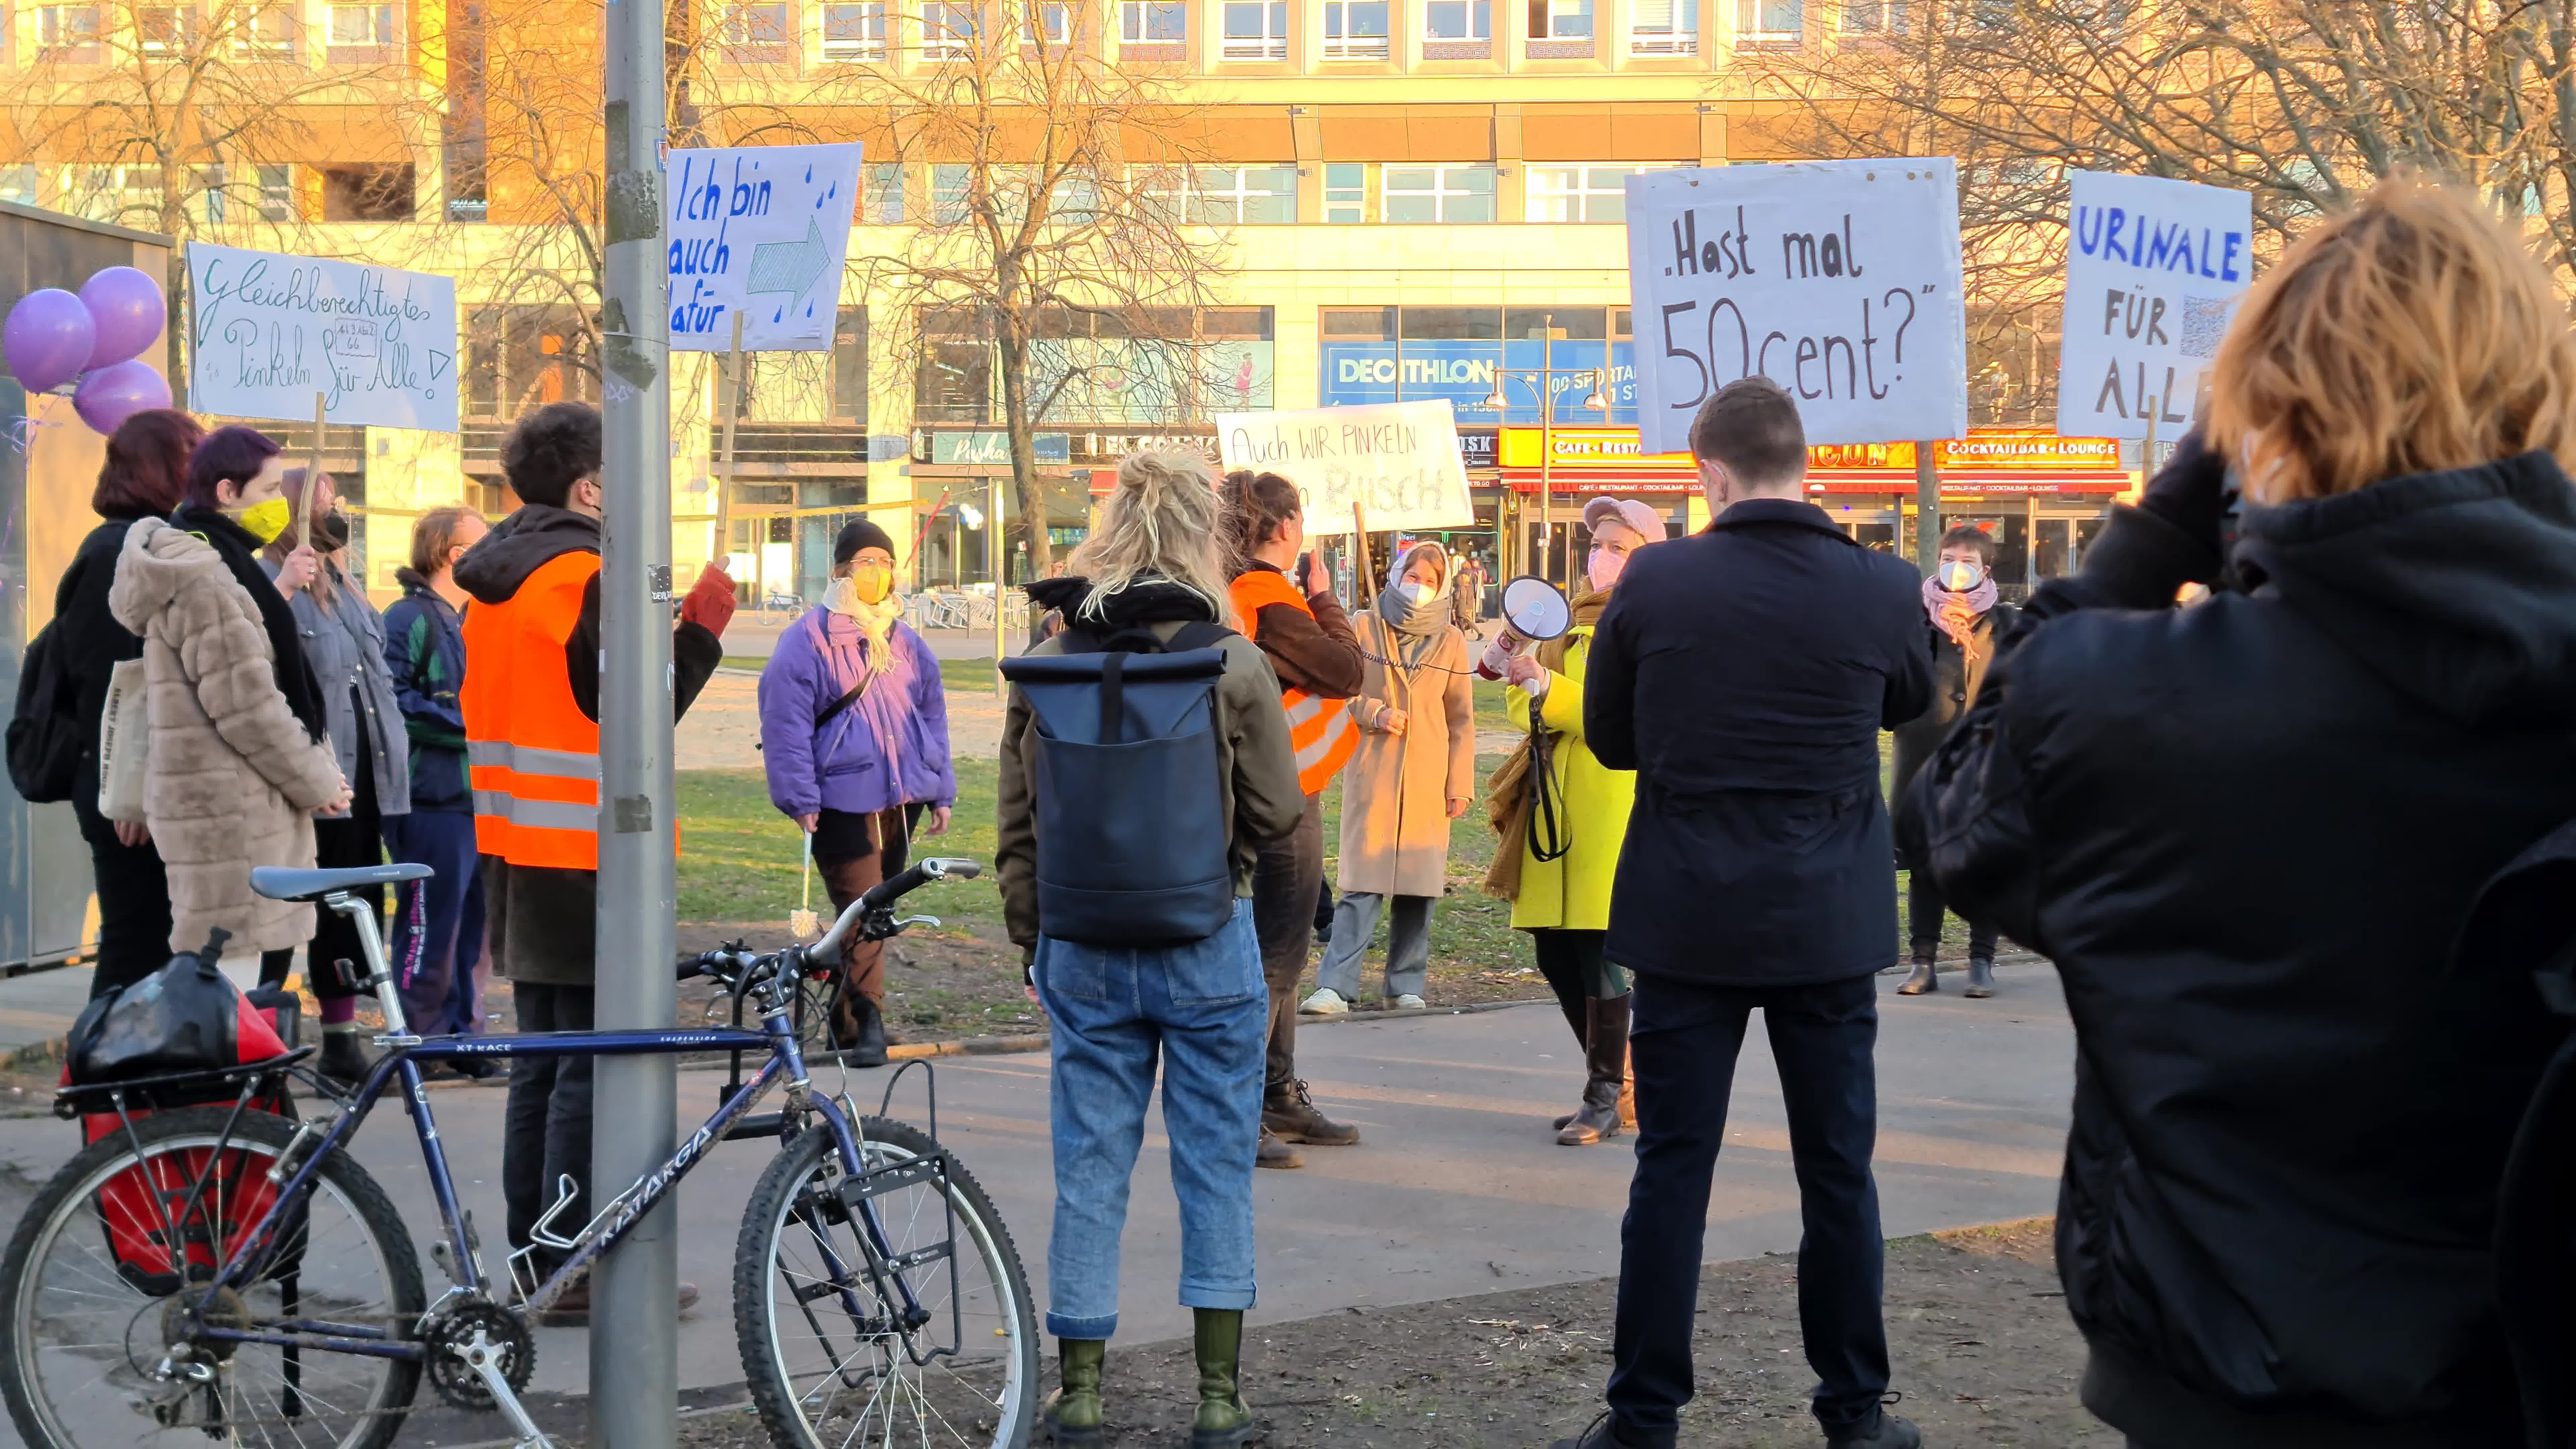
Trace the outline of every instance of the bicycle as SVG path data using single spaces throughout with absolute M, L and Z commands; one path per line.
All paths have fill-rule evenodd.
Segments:
M 1036 1415 L 1037 1327 L 1017 1249 L 986 1192 L 937 1138 L 936 1082 L 924 1062 L 898 1069 L 873 1117 L 810 1082 L 789 1010 L 809 969 L 834 970 L 847 932 L 880 941 L 934 917 L 895 918 L 893 902 L 924 882 L 978 875 L 974 861 L 931 858 L 855 900 L 817 942 L 762 956 L 731 945 L 679 965 L 682 979 L 705 973 L 756 1010 L 761 1026 L 422 1038 L 409 1033 L 361 885 L 425 878 L 425 866 L 253 871 L 254 890 L 278 900 L 317 901 L 354 919 L 385 1022 L 381 1058 L 357 1089 L 339 1095 L 303 1067 L 313 1047 L 238 1068 L 65 1089 L 56 1110 L 114 1122 L 39 1191 L 0 1259 L 0 1395 L 25 1442 L 40 1449 L 227 1441 L 378 1449 L 392 1442 L 425 1377 L 440 1401 L 505 1416 L 518 1449 L 552 1449 L 520 1401 L 536 1360 L 530 1328 L 722 1140 L 777 1135 L 781 1144 L 747 1201 L 734 1260 L 735 1329 L 751 1396 L 771 1439 L 782 1446 L 953 1444 L 1019 1449 Z M 507 1269 L 511 1294 L 495 1296 L 471 1215 L 460 1207 L 420 1072 L 425 1062 L 551 1054 L 592 1056 L 731 1051 L 735 1069 L 714 1115 L 568 1237 L 558 1227 L 578 1196 L 570 1176 Z M 345 1151 L 382 1090 L 397 1081 L 416 1133 L 441 1226 L 432 1254 L 451 1286 L 430 1302 L 414 1242 L 389 1197 Z M 301 1123 L 250 1108 L 293 1077 L 323 1089 L 327 1107 Z M 923 1067 L 931 1124 L 926 1132 L 885 1115 L 895 1088 L 912 1066 Z M 138 1113 L 175 1096 L 202 1099 L 222 1085 L 233 1100 Z M 783 1110 L 754 1116 L 750 1109 L 783 1081 Z M 551 1276 L 538 1272 L 539 1246 L 562 1256 Z M 743 1057 L 767 1054 L 746 1082 Z

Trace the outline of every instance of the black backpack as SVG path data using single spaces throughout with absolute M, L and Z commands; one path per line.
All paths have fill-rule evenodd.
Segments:
M 56 623 L 49 623 L 38 634 L 22 658 L 15 713 L 6 730 L 7 764 L 11 782 L 20 796 L 33 804 L 70 801 L 88 733 L 78 715 L 76 685 L 63 665 Z
M 1210 622 L 1185 624 L 1168 644 L 1139 628 L 1101 638 L 1073 628 L 1064 632 L 1062 654 L 1005 658 L 1000 669 L 1028 700 L 1035 723 L 1027 763 L 1034 810 L 1040 930 L 1050 938 L 1095 945 L 1167 946 L 1203 940 L 1225 926 L 1235 906 L 1216 690 L 1226 662 L 1220 643 L 1231 631 Z

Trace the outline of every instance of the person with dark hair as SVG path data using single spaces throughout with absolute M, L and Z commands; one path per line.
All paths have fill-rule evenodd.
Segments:
M 53 627 L 59 631 L 59 657 L 73 684 L 85 742 L 75 776 L 71 805 L 92 857 L 100 921 L 91 992 L 99 996 L 157 971 L 169 958 L 171 902 L 165 869 L 144 822 L 109 821 L 99 810 L 99 732 L 114 666 L 143 656 L 143 641 L 114 617 L 108 601 L 124 539 L 136 520 L 168 514 L 180 504 L 189 453 L 203 435 L 197 423 L 183 411 L 155 409 L 134 413 L 109 436 L 91 507 L 104 520 L 82 542 L 57 586 Z
M 505 476 L 523 502 L 456 563 L 455 579 L 471 598 L 463 624 L 469 667 L 460 693 L 495 974 L 510 979 L 520 1031 L 589 1030 L 595 1025 L 595 939 L 599 814 L 600 546 L 604 497 L 601 416 L 587 404 L 560 401 L 539 408 L 516 423 L 501 449 Z M 580 1202 L 575 1219 L 590 1216 L 591 1059 L 524 1056 L 513 1061 L 504 1125 L 503 1170 L 510 1247 L 529 1248 L 533 1226 L 551 1208 L 554 1185 L 569 1177 Z M 735 609 L 735 584 L 711 561 L 682 601 L 672 637 L 673 717 L 684 715 L 722 659 L 721 634 Z M 550 1323 L 585 1322 L 590 1311 L 587 1282 L 562 1299 Z M 561 1265 L 542 1245 L 536 1255 L 544 1275 Z M 695 1287 L 682 1284 L 681 1308 L 696 1300 Z
M 481 956 L 485 916 L 460 696 L 467 665 L 461 611 L 467 596 L 453 578 L 454 565 L 489 529 L 480 512 L 466 505 L 433 508 L 414 521 L 409 564 L 396 572 L 405 594 L 384 613 L 384 656 L 409 742 L 411 813 L 385 820 L 386 843 L 393 860 L 429 865 L 439 873 L 405 891 L 392 931 L 393 966 L 413 1030 L 427 1036 L 479 1031 L 483 1019 L 474 973 Z M 497 1063 L 459 1058 L 447 1069 L 478 1080 L 499 1070 Z
M 1610 906 L 1605 955 L 1634 974 L 1631 1034 L 1639 1118 L 1635 1169 L 1624 1226 L 1608 1410 L 1568 1449 L 1669 1449 L 1694 1388 L 1691 1349 L 1709 1194 L 1740 1049 L 1752 1011 L 1761 1010 L 1785 1105 L 1803 1223 L 1796 1275 L 1806 1356 L 1819 1379 L 1811 1405 L 1829 1446 L 1914 1449 L 1920 1432 L 1881 1408 L 1890 1377 L 1883 1312 L 1883 1248 L 1874 1179 L 1876 974 L 1895 960 L 1894 842 L 1879 785 L 1879 732 L 1915 718 L 1929 702 L 1933 677 L 1917 575 L 1906 563 L 1862 548 L 1804 496 L 1807 447 L 1794 399 L 1759 375 L 1728 384 L 1701 408 L 1690 437 L 1713 521 L 1702 533 L 1637 553 L 1596 630 L 1584 692 L 1584 735 L 1605 767 L 1636 770 L 1636 792 Z
M 1891 799 L 1901 800 L 1915 774 L 1976 700 L 1999 641 L 2007 635 L 2017 614 L 2011 605 L 2000 602 L 1992 574 L 1996 549 L 1994 537 L 1973 523 L 1953 525 L 1940 540 L 1937 571 L 1921 585 L 1936 676 L 1931 706 L 1920 716 L 1895 730 L 1895 763 Z M 1897 994 L 1915 995 L 1940 989 L 1937 962 L 1946 907 L 1935 876 L 1918 861 L 1908 860 L 1911 972 Z M 1967 997 L 1984 998 L 1993 996 L 1993 964 L 1999 934 L 1991 919 L 1971 919 Z
M 809 610 L 784 630 L 759 680 L 758 694 L 762 751 L 771 800 L 809 837 L 810 854 L 837 911 L 905 867 L 913 828 L 927 810 L 927 835 L 946 833 L 956 798 L 941 671 L 930 646 L 902 619 L 904 601 L 894 592 L 895 556 L 892 538 L 875 522 L 860 517 L 844 526 L 835 540 L 833 577 L 821 608 Z M 842 949 L 842 971 L 830 1025 L 830 1041 L 849 1065 L 880 1066 L 887 1060 L 882 942 L 861 942 L 854 931 Z
M 305 656 L 320 689 L 327 731 L 354 799 L 349 809 L 316 818 L 316 865 L 321 868 L 372 866 L 384 861 L 385 820 L 406 816 L 410 809 L 408 753 L 399 724 L 400 712 L 386 667 L 383 620 L 343 564 L 351 528 L 327 473 L 310 490 L 309 546 L 318 562 L 310 577 L 287 594 Z M 338 983 L 364 975 L 365 961 L 358 930 L 350 916 L 324 910 L 306 950 L 306 984 L 319 1003 L 323 1044 L 316 1070 L 336 1081 L 354 1085 L 373 1064 L 355 1016 L 357 995 Z M 305 469 L 286 471 L 281 495 L 288 504 L 288 527 L 263 550 L 263 567 L 280 577 L 288 556 L 301 547 L 295 537 L 308 500 Z M 263 962 L 262 986 L 283 986 L 287 962 Z M 379 886 L 358 889 L 382 920 L 384 890 Z
M 1305 548 L 1301 499 L 1293 483 L 1274 473 L 1241 470 L 1227 474 L 1223 483 L 1232 604 L 1244 634 L 1268 656 L 1279 681 L 1307 803 L 1298 828 L 1262 847 L 1254 878 L 1254 916 L 1270 997 L 1265 1104 L 1257 1165 L 1266 1168 L 1300 1168 L 1303 1158 L 1288 1144 L 1356 1145 L 1360 1130 L 1323 1116 L 1294 1068 L 1298 991 L 1312 951 L 1313 923 L 1323 885 L 1321 792 L 1357 749 L 1358 734 L 1346 705 L 1364 684 L 1365 661 L 1320 555 Z
M 171 952 L 201 950 L 215 927 L 231 932 L 230 952 L 260 952 L 262 978 L 281 977 L 295 949 L 314 935 L 313 904 L 270 900 L 250 890 L 254 866 L 312 867 L 315 859 L 314 816 L 344 813 L 353 801 L 326 732 L 326 714 L 288 599 L 260 567 L 256 552 L 284 532 L 290 509 L 280 492 L 285 470 L 276 445 L 253 429 L 235 425 L 208 434 L 189 455 L 187 497 L 168 519 L 141 517 L 127 531 L 107 603 L 118 623 L 144 640 L 150 738 L 144 790 L 145 821 L 168 874 Z M 310 549 L 291 554 L 281 578 L 309 578 L 316 563 Z

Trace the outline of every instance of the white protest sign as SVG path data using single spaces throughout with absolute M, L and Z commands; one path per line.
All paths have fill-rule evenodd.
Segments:
M 2161 178 L 2070 171 L 2071 211 L 2061 352 L 2057 428 L 2060 435 L 2142 439 L 2154 428 L 2168 441 L 2178 438 L 2197 416 L 2200 382 L 2251 279 L 2251 199 L 2247 193 Z
M 1298 485 L 1305 530 L 1311 537 L 1350 534 L 1355 502 L 1364 510 L 1371 531 L 1473 527 L 1475 518 L 1457 444 L 1454 410 L 1447 398 L 1423 401 L 1270 412 L 1216 415 L 1222 467 L 1276 472 Z
M 187 247 L 191 342 L 187 405 L 200 413 L 297 421 L 312 419 L 317 392 L 332 423 L 457 432 L 458 317 L 453 279 L 357 263 L 266 253 L 190 241 Z
M 1796 396 L 1810 444 L 1863 443 L 1962 437 L 1966 434 L 1965 337 L 1955 162 L 1947 157 L 1758 165 L 1648 172 L 1627 179 L 1627 206 L 1634 345 L 1644 452 L 1687 452 L 1689 426 L 1702 402 L 1729 382 L 1758 373 L 1771 377 Z
M 861 145 L 839 144 L 670 151 L 666 162 L 670 341 L 672 351 L 729 351 L 736 312 L 744 318 L 742 345 L 746 351 L 831 349 L 858 183 Z

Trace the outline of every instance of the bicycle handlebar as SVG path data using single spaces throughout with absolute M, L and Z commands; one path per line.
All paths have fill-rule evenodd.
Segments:
M 809 958 L 830 959 L 837 956 L 841 942 L 869 914 L 889 908 L 893 902 L 922 885 L 933 881 L 976 878 L 983 872 L 980 863 L 971 859 L 934 857 L 923 860 L 878 885 L 850 904 L 819 939 L 802 948 Z M 747 951 L 715 950 L 678 964 L 677 979 L 684 981 L 703 974 L 720 974 L 725 967 L 749 969 L 765 958 Z

